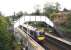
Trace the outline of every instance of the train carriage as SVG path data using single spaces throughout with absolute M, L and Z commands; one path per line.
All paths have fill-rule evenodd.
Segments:
M 24 28 L 22 29 L 25 30 L 27 32 L 28 31 L 30 36 L 35 39 L 39 40 L 40 41 L 45 39 L 45 36 L 44 31 L 41 31 L 36 28 L 33 27 L 28 25 L 24 25 L 26 26 L 19 26 Z

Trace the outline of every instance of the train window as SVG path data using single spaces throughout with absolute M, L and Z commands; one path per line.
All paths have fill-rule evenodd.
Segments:
M 20 28 L 22 28 L 21 24 L 19 27 Z
M 33 31 L 31 30 L 30 29 L 30 34 L 33 35 Z
M 27 31 L 27 28 L 23 27 L 24 30 Z
M 30 34 L 34 36 L 35 35 L 35 31 L 30 30 Z

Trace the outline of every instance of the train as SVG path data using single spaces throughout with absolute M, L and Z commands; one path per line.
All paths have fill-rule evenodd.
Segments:
M 40 41 L 45 40 L 46 36 L 45 38 L 45 32 L 43 31 L 38 30 L 38 29 L 28 25 L 29 26 L 25 25 L 24 26 L 22 25 L 18 26 L 23 29 L 24 32 L 28 33 L 28 35 L 32 37 L 32 38 L 37 40 Z
M 35 38 L 40 41 L 44 40 L 45 39 L 45 35 L 44 32 L 38 31 L 36 31 L 30 30 L 30 34 L 32 34 L 33 38 Z

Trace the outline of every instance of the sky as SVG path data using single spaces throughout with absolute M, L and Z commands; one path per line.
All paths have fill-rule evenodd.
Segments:
M 12 15 L 15 11 L 16 13 L 20 11 L 26 12 L 27 11 L 29 13 L 36 11 L 34 10 L 38 8 L 42 9 L 44 6 L 44 4 L 48 2 L 53 3 L 59 2 L 61 6 L 61 9 L 65 8 L 70 9 L 71 9 L 71 5 L 70 7 L 71 3 L 71 0 L 0 0 L 0 10 L 5 16 Z M 39 5 L 40 5 L 40 6 L 39 7 Z

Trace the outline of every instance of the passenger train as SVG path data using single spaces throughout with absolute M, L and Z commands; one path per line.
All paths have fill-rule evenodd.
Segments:
M 19 27 L 23 29 L 24 32 L 28 33 L 28 36 L 29 34 L 32 38 L 40 41 L 45 40 L 45 32 L 43 31 L 38 30 L 38 29 L 28 25 L 23 25 L 25 26 L 21 25 Z

